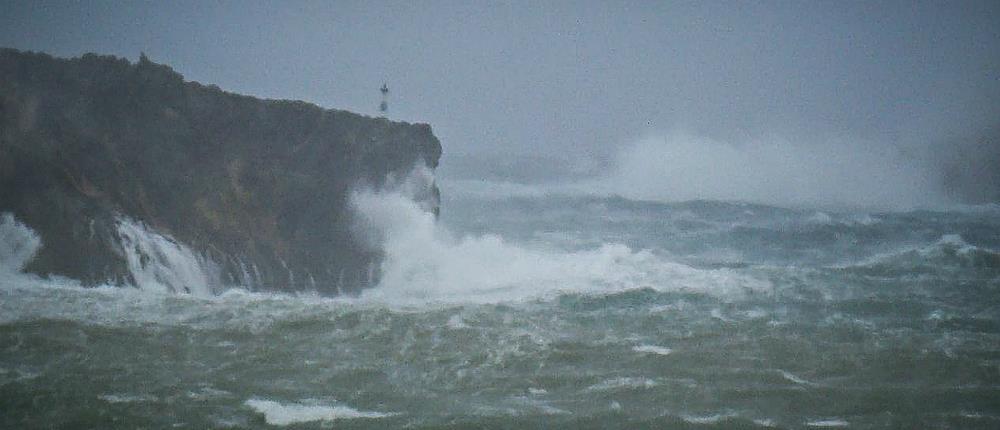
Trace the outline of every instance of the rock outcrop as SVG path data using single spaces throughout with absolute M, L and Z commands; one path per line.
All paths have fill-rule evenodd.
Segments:
M 7 212 L 39 234 L 43 246 L 24 268 L 41 276 L 60 275 L 91 284 L 136 284 L 137 271 L 173 290 L 190 288 L 146 266 L 172 264 L 195 255 L 212 291 L 232 284 L 271 290 L 314 290 L 327 294 L 357 292 L 377 281 L 379 252 L 362 246 L 352 234 L 348 195 L 354 186 L 381 187 L 389 176 L 401 177 L 418 164 L 436 168 L 442 150 L 427 124 L 409 124 L 329 109 L 298 101 L 266 100 L 224 92 L 216 87 L 185 81 L 180 74 L 143 56 L 136 64 L 114 57 L 89 54 L 71 60 L 3 48 L 0 52 L 0 213 Z M 429 184 L 427 207 L 437 211 L 437 188 Z

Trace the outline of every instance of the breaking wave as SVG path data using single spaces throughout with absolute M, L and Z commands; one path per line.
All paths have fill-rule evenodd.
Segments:
M 148 228 L 143 224 L 121 216 L 117 221 L 117 227 L 129 271 L 137 287 L 144 290 L 174 293 L 187 293 L 208 297 L 218 285 L 219 268 L 207 258 L 198 254 L 186 246 L 168 236 L 160 234 Z
M 208 258 L 195 252 L 169 236 L 158 233 L 141 223 L 125 217 L 120 217 L 115 221 L 121 248 L 131 279 L 131 286 L 141 290 L 159 293 L 185 293 L 206 297 L 221 289 L 218 267 Z M 0 276 L 5 276 L 12 284 L 29 282 L 33 284 L 48 282 L 61 286 L 76 285 L 76 280 L 50 276 L 47 280 L 20 273 L 44 244 L 38 234 L 8 213 L 2 213 L 0 217 Z
M 399 303 L 448 302 L 480 302 L 517 301 L 543 297 L 565 292 L 604 293 L 639 288 L 703 293 L 722 296 L 767 290 L 771 284 L 727 269 L 703 270 L 667 260 L 648 250 L 634 250 L 623 244 L 607 243 L 589 250 L 569 251 L 540 247 L 533 248 L 507 242 L 502 237 L 491 234 L 458 236 L 436 222 L 434 215 L 425 211 L 403 190 L 361 190 L 352 194 L 351 203 L 359 219 L 358 233 L 384 253 L 381 281 L 377 287 L 363 293 L 362 297 Z
M 959 234 L 946 234 L 933 244 L 917 247 L 910 247 L 897 251 L 876 256 L 860 264 L 844 267 L 865 272 L 891 274 L 907 274 L 911 275 L 943 271 L 974 271 L 978 270 L 993 271 L 1000 270 L 1000 252 L 991 249 L 979 247 L 965 242 Z
M 31 259 L 39 249 L 41 245 L 41 241 L 37 234 L 28 227 L 16 220 L 11 213 L 2 213 L 0 217 L 0 274 L 10 274 L 19 272 Z

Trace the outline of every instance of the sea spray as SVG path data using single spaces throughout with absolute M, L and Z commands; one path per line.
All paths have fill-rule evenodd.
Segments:
M 168 236 L 157 233 L 141 223 L 120 216 L 117 221 L 117 227 L 129 271 L 137 287 L 144 290 L 177 293 L 189 293 L 201 296 L 210 296 L 220 283 L 218 267 L 206 257 L 199 255 L 186 246 Z
M 726 142 L 678 132 L 639 139 L 618 153 L 610 173 L 585 188 L 638 199 L 665 201 L 684 201 L 696 199 L 739 201 L 790 206 L 904 208 L 938 206 L 947 202 L 933 166 L 894 147 L 863 142 L 837 141 L 808 145 L 776 137 L 740 142 Z
M 41 240 L 35 232 L 23 224 L 17 221 L 11 213 L 2 213 L 0 217 L 0 272 L 11 273 L 17 273 L 31 260 L 41 245 Z
M 357 234 L 384 255 L 379 286 L 364 293 L 365 297 L 400 303 L 449 302 L 490 302 L 517 301 L 548 296 L 562 292 L 607 293 L 639 288 L 696 292 L 725 296 L 742 294 L 747 291 L 763 291 L 769 288 L 768 282 L 723 269 L 703 270 L 667 260 L 648 250 L 635 251 L 621 243 L 605 243 L 593 249 L 577 251 L 527 247 L 506 242 L 501 236 L 491 234 L 458 236 L 436 222 L 436 217 L 413 198 L 414 182 L 428 181 L 417 168 L 417 176 L 399 182 L 398 186 L 381 190 L 361 189 L 351 194 L 351 205 L 357 217 Z

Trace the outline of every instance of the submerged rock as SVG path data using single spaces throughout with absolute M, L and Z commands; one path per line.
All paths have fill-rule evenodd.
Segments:
M 135 64 L 120 58 L 90 54 L 72 60 L 3 48 L 0 52 L 0 212 L 9 212 L 39 235 L 43 245 L 23 269 L 36 274 L 68 276 L 88 284 L 136 284 L 136 272 L 158 274 L 143 267 L 186 257 L 196 260 L 214 290 L 231 284 L 271 290 L 315 290 L 325 294 L 351 293 L 377 282 L 380 252 L 361 245 L 351 232 L 352 221 L 347 199 L 353 186 L 383 187 L 387 177 L 401 177 L 420 164 L 436 168 L 442 146 L 427 124 L 410 124 L 323 108 L 299 101 L 263 100 L 222 91 L 215 87 L 187 81 L 170 67 L 151 62 L 144 56 Z M 432 181 L 423 194 L 423 206 L 436 213 L 439 193 Z M 172 290 L 187 290 L 206 286 L 173 285 L 160 278 Z

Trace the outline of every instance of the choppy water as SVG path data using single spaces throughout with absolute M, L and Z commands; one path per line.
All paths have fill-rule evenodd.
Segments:
M 41 280 L 15 273 L 0 274 L 0 428 L 21 428 L 411 428 L 998 428 L 1000 417 L 1000 207 L 905 212 L 821 211 L 714 202 L 657 204 L 615 198 L 531 196 L 498 199 L 446 194 L 439 226 L 404 199 L 372 195 L 357 204 L 383 236 L 388 256 L 382 285 L 359 298 L 328 298 L 230 291 L 219 296 L 196 296 L 137 289 L 79 288 L 70 280 Z M 0 255 L 10 261 L 24 257 L 9 246 Z

